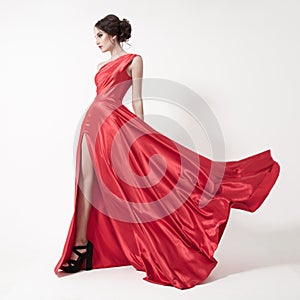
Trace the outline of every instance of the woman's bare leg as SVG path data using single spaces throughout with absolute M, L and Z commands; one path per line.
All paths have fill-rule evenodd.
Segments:
M 94 173 L 92 162 L 89 154 L 87 145 L 85 135 L 83 135 L 81 146 L 81 160 L 79 179 L 78 194 L 77 198 L 76 221 L 75 225 L 76 231 L 75 244 L 76 246 L 83 245 L 87 245 L 87 227 L 89 215 L 91 207 L 92 188 L 92 184 Z M 76 260 L 78 257 L 73 251 L 70 258 Z M 77 250 L 81 252 L 87 251 L 84 249 Z M 66 262 L 64 265 L 65 266 L 69 265 Z

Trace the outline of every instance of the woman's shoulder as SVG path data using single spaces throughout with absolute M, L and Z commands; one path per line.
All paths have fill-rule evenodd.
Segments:
M 136 61 L 143 62 L 143 59 L 141 55 L 137 53 L 128 53 L 126 54 L 130 54 L 134 55 L 133 61 L 134 59 L 135 63 Z M 102 61 L 97 64 L 97 70 L 98 70 L 105 64 L 111 61 L 109 60 L 105 60 L 107 61 Z
M 142 61 L 142 55 L 137 53 L 130 53 L 134 55 L 134 59 L 137 58 L 137 59 L 141 59 Z
M 143 62 L 143 59 L 141 55 L 137 53 L 131 53 L 135 56 L 134 57 L 132 61 L 133 64 L 141 64 L 142 66 Z

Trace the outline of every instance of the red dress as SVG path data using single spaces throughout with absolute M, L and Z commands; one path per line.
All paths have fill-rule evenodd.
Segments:
M 75 239 L 75 220 L 80 158 L 80 144 L 84 133 L 85 134 L 95 173 L 92 190 L 91 208 L 86 237 L 94 244 L 93 269 L 132 265 L 135 269 L 147 273 L 143 279 L 153 283 L 173 286 L 180 289 L 190 288 L 204 281 L 217 264 L 214 254 L 227 223 L 231 207 L 252 212 L 259 208 L 275 183 L 279 174 L 280 166 L 272 157 L 270 149 L 237 161 L 221 162 L 213 161 L 177 143 L 154 129 L 122 105 L 122 98 L 133 82 L 125 70 L 137 54 L 127 53 L 105 64 L 96 74 L 95 81 L 97 88 L 97 95 L 87 111 L 81 125 L 76 157 L 75 194 L 75 208 L 61 257 L 54 270 L 57 275 L 62 264 L 69 259 Z M 212 165 L 214 169 L 214 175 L 210 177 Z

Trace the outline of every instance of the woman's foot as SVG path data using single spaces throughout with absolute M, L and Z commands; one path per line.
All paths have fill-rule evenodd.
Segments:
M 88 242 L 86 239 L 85 241 L 81 241 L 75 242 L 75 246 L 86 246 Z M 69 259 L 76 260 L 77 260 L 79 256 L 74 252 L 72 251 L 71 255 Z M 77 250 L 81 253 L 84 253 L 88 250 L 84 249 L 79 249 Z M 67 262 L 65 263 L 61 266 L 65 266 L 65 267 L 69 265 Z
M 75 244 L 72 249 L 72 253 L 68 261 L 66 262 L 62 265 L 62 269 L 67 272 L 76 272 L 80 270 L 81 268 L 82 263 L 85 261 L 86 270 L 90 270 L 92 267 L 92 262 L 93 246 L 91 242 L 87 240 L 80 240 L 82 241 L 75 242 Z

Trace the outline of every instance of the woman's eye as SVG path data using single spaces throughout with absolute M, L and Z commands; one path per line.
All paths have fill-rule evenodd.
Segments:
M 102 35 L 103 34 L 98 34 L 98 37 L 101 37 Z

